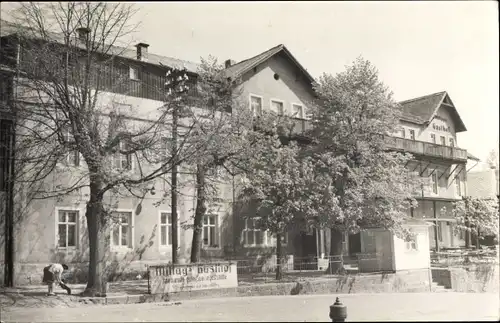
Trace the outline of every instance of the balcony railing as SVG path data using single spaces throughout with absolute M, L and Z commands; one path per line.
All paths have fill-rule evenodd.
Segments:
M 393 137 L 387 137 L 387 141 L 388 147 L 392 149 L 399 150 L 411 153 L 417 155 L 428 156 L 446 159 L 463 161 L 467 161 L 467 151 L 464 149 L 425 142 L 401 138 Z
M 296 134 L 301 134 L 310 129 L 311 127 L 312 126 L 310 121 L 302 119 L 292 118 L 293 123 L 294 125 L 293 132 Z

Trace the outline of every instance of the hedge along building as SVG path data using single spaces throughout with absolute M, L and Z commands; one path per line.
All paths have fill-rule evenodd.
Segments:
M 1 252 L 3 284 L 38 283 L 41 279 L 41 268 L 52 262 L 63 262 L 84 273 L 89 259 L 85 210 L 89 192 L 88 187 L 83 187 L 63 196 L 27 202 L 24 196 L 15 193 L 25 190 L 20 183 L 12 183 L 9 176 L 2 176 L 2 206 L 9 205 L 3 201 L 14 200 L 13 207 L 1 208 L 2 226 L 6 233 Z M 108 254 L 111 265 L 116 267 L 116 271 L 143 271 L 145 264 L 170 262 L 172 255 L 172 225 L 169 202 L 160 197 L 171 188 L 161 178 L 149 183 L 142 200 L 123 191 L 105 195 L 106 202 L 114 207 L 110 210 L 116 222 L 109 234 L 111 244 Z M 171 68 L 185 68 L 191 80 L 195 82 L 198 64 L 148 53 L 148 45 L 140 42 L 134 50 L 112 46 L 113 69 L 97 75 L 104 86 L 98 98 L 98 106 L 102 108 L 101 112 L 106 115 L 113 111 L 124 115 L 130 127 L 137 127 L 158 117 L 158 110 L 164 105 L 163 94 L 157 89 L 166 82 L 165 73 Z M 282 44 L 239 64 L 226 63 L 228 77 L 242 77 L 243 99 L 257 113 L 271 109 L 284 114 L 295 114 L 296 132 L 304 131 L 307 103 L 313 98 L 312 79 Z M 231 250 L 237 250 L 241 256 L 252 250 L 272 250 L 273 238 L 253 228 L 253 222 L 240 221 L 233 226 L 234 181 L 219 183 L 221 202 L 210 207 L 211 213 L 203 220 L 203 241 L 202 258 L 221 258 Z M 17 105 L 35 106 L 41 102 L 26 100 L 27 89 L 20 87 L 19 72 L 30 66 L 30 56 L 22 49 L 25 45 L 17 35 L 18 27 L 2 21 L 2 50 L 1 61 L 2 105 L 10 119 L 14 113 L 8 108 Z M 45 187 L 53 188 L 75 181 L 86 172 L 86 165 L 80 154 L 69 151 L 64 161 L 60 162 L 42 182 Z M 195 187 L 181 184 L 177 208 L 179 223 L 191 223 L 195 201 Z M 110 170 L 133 174 L 140 171 L 137 162 L 131 156 L 118 153 L 109 158 Z M 189 258 L 193 230 L 181 229 L 179 224 L 178 235 L 180 258 Z M 2 144 L 2 174 L 9 174 L 13 150 Z M 180 171 L 179 180 L 182 184 L 191 182 L 195 176 L 186 169 Z M 75 37 L 83 37 L 89 32 L 81 28 Z M 293 244 L 288 243 L 288 254 L 294 254 Z M 2 125 L 7 123 L 7 119 L 2 113 Z M 13 131 L 5 131 L 10 137 Z M 236 228 L 242 233 L 235 233 Z M 54 38 L 57 45 L 57 34 Z

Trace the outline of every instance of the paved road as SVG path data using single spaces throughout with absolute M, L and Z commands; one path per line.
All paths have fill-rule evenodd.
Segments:
M 334 301 L 334 295 L 300 295 L 296 296 L 272 296 L 210 299 L 182 301 L 179 306 L 166 303 L 95 306 L 72 308 L 11 308 L 2 310 L 2 321 L 7 322 L 16 321 L 57 322 L 126 322 L 169 321 L 289 321 L 302 322 L 329 321 L 328 315 L 329 307 Z M 411 321 L 429 321 L 436 320 L 459 321 L 496 321 L 499 317 L 499 294 L 431 293 L 400 293 L 398 294 L 360 294 L 338 295 L 348 308 L 348 321 L 386 321 L 390 320 Z

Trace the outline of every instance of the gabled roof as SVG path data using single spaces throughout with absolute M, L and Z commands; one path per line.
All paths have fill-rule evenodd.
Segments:
M 439 108 L 445 104 L 452 117 L 455 124 L 455 131 L 458 132 L 466 131 L 466 128 L 455 107 L 446 91 L 443 91 L 412 99 L 399 102 L 403 109 L 403 115 L 401 119 L 404 120 L 415 123 L 420 124 L 430 123 L 435 116 Z
M 133 60 L 140 64 L 144 63 L 159 66 L 165 66 L 173 68 L 180 68 L 185 67 L 188 72 L 197 73 L 199 65 L 200 64 L 192 62 L 164 56 L 148 53 L 148 61 L 141 61 L 137 60 L 137 55 L 136 50 L 118 46 L 110 46 L 109 50 L 107 50 L 107 54 Z M 29 31 L 28 27 L 21 26 L 4 20 L 0 20 L 0 37 L 8 36 L 17 34 L 22 29 Z M 50 33 L 50 39 L 51 41 L 63 43 L 63 39 L 60 34 L 54 33 Z M 34 34 L 32 38 L 37 38 Z
M 316 82 L 315 80 L 304 67 L 300 64 L 286 47 L 285 45 L 280 44 L 266 51 L 248 59 L 244 60 L 225 69 L 225 76 L 234 79 L 240 77 L 247 72 L 253 68 L 264 62 L 274 56 L 280 53 L 283 53 L 296 65 L 312 84 Z

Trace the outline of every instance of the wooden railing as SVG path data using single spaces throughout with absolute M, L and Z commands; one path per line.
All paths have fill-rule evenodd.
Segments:
M 463 161 L 467 161 L 467 151 L 464 149 L 425 142 L 401 138 L 393 137 L 387 137 L 388 148 L 399 150 L 411 153 L 417 155 L 436 157 L 446 159 L 456 160 Z
M 294 133 L 299 134 L 303 133 L 311 128 L 311 122 L 307 120 L 295 118 L 292 118 L 294 126 L 293 131 Z

